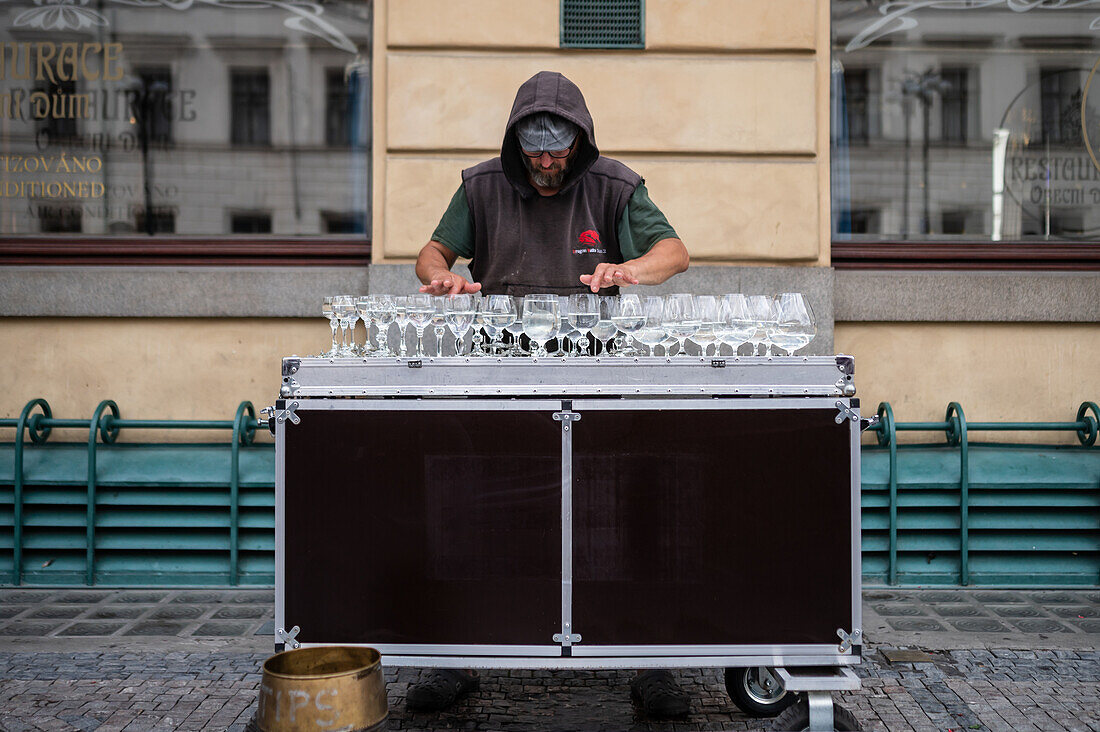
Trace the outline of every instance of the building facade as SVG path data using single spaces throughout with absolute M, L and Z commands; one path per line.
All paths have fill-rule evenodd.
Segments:
M 939 420 L 949 400 L 962 402 L 970 419 L 1070 420 L 1079 403 L 1100 393 L 1100 163 L 1099 2 L 882 2 L 858 0 L 664 0 L 605 2 L 562 0 L 395 0 L 234 4 L 229 2 L 25 0 L 0 7 L 0 360 L 15 378 L 0 400 L 0 414 L 13 415 L 32 397 L 46 397 L 58 416 L 86 416 L 104 398 L 114 398 L 129 417 L 208 418 L 229 414 L 242 399 L 269 405 L 278 393 L 280 356 L 323 351 L 330 333 L 320 314 L 321 296 L 343 292 L 409 292 L 416 284 L 410 267 L 458 184 L 460 170 L 497 153 L 515 89 L 537 70 L 560 70 L 580 85 L 591 108 L 600 150 L 637 170 L 689 249 L 693 267 L 657 291 L 808 292 L 820 330 L 810 352 L 855 354 L 864 402 L 891 401 L 900 420 Z

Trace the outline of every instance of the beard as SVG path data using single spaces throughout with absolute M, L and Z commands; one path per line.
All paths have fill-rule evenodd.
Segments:
M 524 157 L 524 161 L 533 182 L 538 186 L 544 188 L 560 188 L 569 169 L 569 163 L 563 161 L 561 168 L 548 171 L 541 169 L 536 162 L 531 160 L 530 158 Z

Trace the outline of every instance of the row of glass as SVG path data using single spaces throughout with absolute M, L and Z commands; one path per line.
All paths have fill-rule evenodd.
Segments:
M 586 293 L 567 296 L 532 294 L 518 300 L 509 295 L 407 295 L 330 296 L 323 299 L 323 315 L 330 320 L 332 347 L 324 357 L 408 356 L 406 332 L 410 324 L 416 332 L 415 356 L 425 356 L 424 334 L 429 325 L 434 327 L 436 356 L 443 356 L 444 337 L 448 331 L 454 336 L 456 354 L 465 355 L 465 335 L 473 330 L 471 355 L 547 356 L 546 343 L 558 340 L 557 355 L 569 352 L 578 357 L 600 350 L 620 356 L 639 355 L 638 343 L 646 346 L 651 356 L 659 346 L 668 354 L 674 345 L 678 354 L 687 355 L 686 342 L 698 344 L 702 355 L 719 354 L 724 344 L 735 352 L 744 344 L 750 344 L 752 355 L 760 349 L 769 356 L 776 347 L 790 354 L 806 346 L 817 333 L 812 309 L 801 293 L 785 293 L 775 296 L 734 294 L 643 296 L 632 293 L 609 297 Z M 362 319 L 367 330 L 364 344 L 355 344 L 352 336 L 356 321 Z M 396 352 L 389 345 L 389 328 L 396 323 L 400 335 Z M 520 334 L 527 336 L 533 350 L 522 349 Z M 510 343 L 504 344 L 504 333 L 511 334 Z M 373 327 L 377 344 L 370 342 Z M 598 344 L 594 349 L 590 337 Z

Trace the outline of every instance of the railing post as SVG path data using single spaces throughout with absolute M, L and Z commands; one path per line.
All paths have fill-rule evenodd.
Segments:
M 1076 415 L 1076 422 L 1084 425 L 1084 429 L 1077 429 L 1077 435 L 1079 440 L 1083 446 L 1091 446 L 1095 444 L 1100 423 L 1100 407 L 1094 402 L 1086 401 L 1081 404 Z M 1089 410 L 1092 414 L 1088 415 Z
M 887 402 L 881 402 L 878 407 L 877 413 L 880 421 L 880 430 L 877 435 L 877 439 L 880 445 L 887 445 L 889 452 L 889 534 L 888 585 L 897 585 L 897 553 L 898 479 L 896 429 L 891 405 Z
M 969 507 L 969 475 L 967 426 L 963 409 L 958 402 L 950 402 L 945 417 L 949 425 L 947 433 L 948 444 L 960 446 L 960 584 L 966 587 L 969 583 L 969 548 L 968 541 Z
M 32 410 L 37 406 L 41 408 L 45 418 L 51 418 L 52 411 L 45 399 L 37 398 L 27 403 L 22 411 L 18 421 L 15 442 L 13 486 L 13 585 L 22 585 L 23 506 L 24 429 L 28 429 L 33 443 L 45 442 L 50 433 L 50 427 L 43 427 L 40 432 L 37 425 L 38 415 L 31 416 Z
M 119 409 L 113 400 L 103 400 L 98 405 L 90 421 L 88 443 L 88 465 L 86 523 L 86 585 L 94 586 L 95 559 L 96 476 L 97 437 L 98 432 L 104 444 L 112 444 L 117 437 L 120 428 L 111 425 L 112 420 L 119 418 Z M 110 409 L 110 414 L 104 415 L 104 409 Z
M 238 406 L 233 423 L 231 451 L 230 494 L 230 583 L 232 587 L 239 584 L 239 506 L 240 447 L 251 443 L 255 433 L 255 410 L 251 402 L 245 401 Z

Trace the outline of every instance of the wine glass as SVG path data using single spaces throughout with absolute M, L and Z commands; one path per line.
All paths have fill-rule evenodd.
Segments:
M 666 296 L 664 318 L 664 323 L 668 332 L 678 341 L 678 355 L 686 356 L 686 340 L 695 334 L 699 327 L 700 322 L 694 298 L 691 294 L 679 293 Z
M 351 338 L 352 344 L 352 349 L 363 355 L 369 355 L 378 350 L 371 344 L 370 337 L 371 326 L 374 321 L 372 313 L 373 303 L 373 296 L 367 295 L 356 297 L 355 300 L 356 316 L 364 322 L 365 332 L 365 345 L 361 347 L 354 343 L 354 320 L 353 318 Z
M 436 342 L 436 357 L 442 357 L 443 353 L 443 337 L 446 331 L 446 296 L 432 296 L 432 306 L 431 321 Z
M 701 347 L 703 357 L 707 356 L 710 345 L 716 343 L 719 317 L 719 306 L 718 299 L 712 295 L 700 295 L 695 298 L 696 307 L 701 324 L 691 339 Z
M 749 308 L 748 298 L 742 294 L 725 294 L 719 302 L 719 322 L 717 334 L 720 341 L 731 346 L 734 355 L 737 355 L 738 348 L 756 333 L 756 325 Z
M 587 355 L 590 343 L 588 335 L 600 320 L 600 307 L 599 296 L 593 293 L 580 293 L 569 296 L 569 323 L 580 335 L 577 345 L 576 355 Z
M 393 295 L 381 294 L 372 296 L 370 313 L 371 319 L 377 327 L 378 355 L 389 356 L 393 354 L 388 345 L 389 327 L 396 321 L 397 311 Z
M 474 318 L 474 303 L 471 294 L 453 294 L 447 296 L 445 303 L 445 321 L 455 336 L 455 349 L 456 355 L 464 355 L 464 336 L 471 328 Z
M 570 304 L 568 296 L 558 295 L 559 319 L 558 318 L 559 325 L 558 332 L 552 337 L 556 342 L 556 348 L 554 352 L 550 353 L 551 356 L 565 356 L 568 351 L 572 351 L 572 343 L 571 339 L 575 336 L 569 321 Z M 579 332 L 575 335 L 579 336 Z
M 756 355 L 758 345 L 767 341 L 766 327 L 768 322 L 774 320 L 773 313 L 773 302 L 771 297 L 762 295 L 748 296 L 749 311 L 755 326 L 754 333 L 747 339 L 751 347 L 751 355 Z
M 425 356 L 423 341 L 424 332 L 431 318 L 433 310 L 432 296 L 425 294 L 416 294 L 408 296 L 406 309 L 409 321 L 416 329 L 417 339 L 416 356 Z
M 408 296 L 394 296 L 395 314 L 395 321 L 397 325 L 400 339 L 399 344 L 399 356 L 404 357 L 407 355 L 407 348 L 406 335 L 409 322 L 407 314 L 407 310 Z
M 599 319 L 596 324 L 591 330 L 592 337 L 599 341 L 604 342 L 604 352 L 609 352 L 609 346 L 610 340 L 616 333 L 617 329 L 611 319 L 615 306 L 615 297 L 611 296 L 599 296 Z
M 521 337 L 523 333 L 523 326 L 522 319 L 518 316 L 523 312 L 519 309 L 516 319 L 508 326 L 504 329 L 512 336 L 512 342 L 507 351 L 507 355 L 514 356 L 524 356 L 525 352 L 522 346 Z
M 548 355 L 544 342 L 552 338 L 560 326 L 559 303 L 557 295 L 537 294 L 525 295 L 523 301 L 523 331 L 536 346 L 535 357 L 544 357 Z
M 338 347 L 336 337 L 338 326 L 338 320 L 333 307 L 334 296 L 326 296 L 323 298 L 322 313 L 329 321 L 332 337 L 332 343 L 331 348 L 328 352 L 322 353 L 322 357 L 331 357 L 335 355 Z
M 355 299 L 351 296 L 343 295 L 333 297 L 333 310 L 339 321 L 341 333 L 341 341 L 335 355 L 343 357 L 352 355 L 351 349 L 347 342 L 349 328 L 357 317 Z
M 617 345 L 616 349 L 620 356 L 636 355 L 637 351 L 634 346 L 635 335 L 645 324 L 645 315 L 641 298 L 636 293 L 621 294 L 617 299 L 613 299 L 613 310 L 612 321 L 618 330 L 625 334 L 627 338 L 626 348 L 622 348 L 622 335 L 616 338 Z
M 472 345 L 471 356 L 484 356 L 488 354 L 483 347 L 484 340 L 483 331 L 487 331 L 482 310 L 482 305 L 484 298 L 474 296 L 472 305 L 473 309 L 472 316 L 472 336 L 471 341 Z
M 777 320 L 772 339 L 775 345 L 793 355 L 798 350 L 809 344 L 816 335 L 816 325 L 812 308 L 801 293 L 782 293 L 776 299 Z
M 663 323 L 664 317 L 664 299 L 658 296 L 646 296 L 642 302 L 643 325 L 635 332 L 634 337 L 649 348 L 650 355 L 654 354 L 655 347 L 663 341 L 666 336 Z
M 500 350 L 502 346 L 501 339 L 504 330 L 508 329 L 516 320 L 516 308 L 514 299 L 508 295 L 490 295 L 481 301 L 480 306 L 481 318 L 484 326 L 490 337 L 489 349 L 490 353 Z

